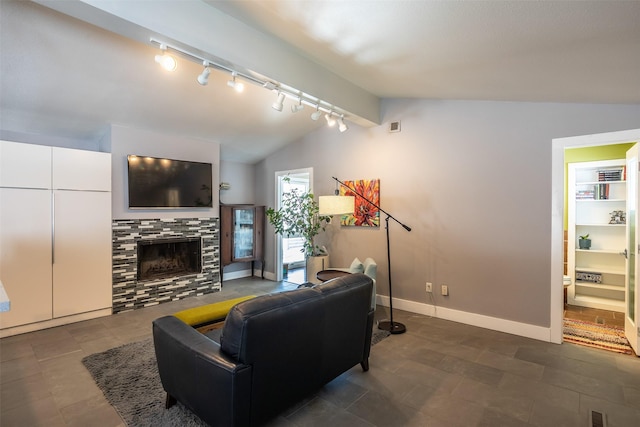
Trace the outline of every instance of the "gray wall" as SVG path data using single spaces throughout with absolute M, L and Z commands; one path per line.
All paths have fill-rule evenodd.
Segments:
M 383 125 L 367 129 L 352 126 L 344 135 L 333 129 L 323 128 L 258 163 L 255 168 L 256 204 L 274 205 L 274 171 L 314 167 L 314 188 L 317 195 L 334 193 L 333 175 L 342 180 L 380 178 L 381 207 L 412 228 L 410 233 L 394 222 L 390 222 L 393 292 L 394 298 L 418 302 L 545 327 L 549 327 L 551 220 L 551 140 L 555 138 L 637 128 L 640 121 L 640 105 L 601 105 L 395 99 L 383 101 Z M 378 293 L 388 295 L 388 275 L 384 221 L 383 215 L 380 229 L 372 229 L 332 226 L 319 238 L 330 250 L 332 266 L 348 266 L 353 258 L 372 256 L 378 263 Z M 267 271 L 273 272 L 275 256 L 273 231 L 268 228 L 266 233 Z M 450 296 L 444 297 L 435 292 L 431 301 L 424 290 L 426 281 L 449 285 Z M 388 133 L 388 122 L 401 119 L 401 133 Z
M 101 144 L 101 150 L 112 153 L 112 219 L 145 218 L 177 218 L 200 217 L 219 217 L 218 196 L 220 157 L 220 145 L 214 142 L 157 132 L 113 125 Z M 127 156 L 128 154 L 145 155 L 155 157 L 192 161 L 209 162 L 213 164 L 213 208 L 191 209 L 128 209 Z

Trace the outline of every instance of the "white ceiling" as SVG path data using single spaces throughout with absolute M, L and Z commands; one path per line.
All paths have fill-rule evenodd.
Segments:
M 295 1 L 273 0 L 269 1 L 205 1 L 209 5 L 272 37 L 287 51 L 302 56 L 380 98 L 390 97 L 468 99 L 519 101 L 606 103 L 640 103 L 640 1 L 399 1 L 385 0 Z M 223 159 L 252 163 L 325 124 L 308 119 L 313 108 L 292 115 L 287 104 L 282 114 L 270 108 L 274 94 L 251 84 L 240 96 L 226 86 L 227 74 L 214 71 L 206 88 L 194 82 L 202 67 L 190 61 L 180 61 L 178 70 L 170 74 L 159 69 L 152 59 L 157 52 L 150 44 L 121 35 L 116 27 L 106 30 L 31 2 L 0 0 L 0 129 L 6 132 L 47 135 L 86 140 L 99 139 L 110 122 L 221 142 Z M 223 40 L 228 35 L 212 27 L 205 36 Z M 257 63 L 243 65 L 260 74 L 273 68 L 274 63 L 257 70 Z

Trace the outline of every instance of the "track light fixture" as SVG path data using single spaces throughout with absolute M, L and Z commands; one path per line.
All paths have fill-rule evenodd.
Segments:
M 285 98 L 285 94 L 279 91 L 277 100 L 272 105 L 273 108 L 278 111 L 282 111 L 283 107 L 283 103 Z
M 227 85 L 235 90 L 240 93 L 244 90 L 244 85 L 241 81 L 236 81 L 237 73 L 236 71 L 233 71 L 231 75 L 232 75 L 232 79 L 227 82 Z
M 331 127 L 335 126 L 336 122 L 336 120 L 332 117 L 333 111 L 332 111 L 329 113 L 325 114 L 325 118 L 329 127 Z
M 344 115 L 340 109 L 334 111 L 335 106 L 327 102 L 275 81 L 268 80 L 252 72 L 235 70 L 236 67 L 211 57 L 207 58 L 178 46 L 168 44 L 151 37 L 150 42 L 160 48 L 160 54 L 155 55 L 155 61 L 167 70 L 174 71 L 177 67 L 176 56 L 203 64 L 204 69 L 197 77 L 197 82 L 201 85 L 207 85 L 212 69 L 223 71 L 231 74 L 231 79 L 227 82 L 228 86 L 234 88 L 237 92 L 242 92 L 245 82 L 253 83 L 270 91 L 277 91 L 277 100 L 271 105 L 275 110 L 282 111 L 285 98 L 289 97 L 299 101 L 290 107 L 293 113 L 303 110 L 305 104 L 316 108 L 311 115 L 311 119 L 317 121 L 323 113 L 329 126 L 334 126 L 338 122 L 341 133 L 349 129 L 344 122 Z
M 159 55 L 155 55 L 155 62 L 159 64 L 168 71 L 173 71 L 177 68 L 177 64 L 176 60 L 172 56 L 167 54 L 167 46 L 163 44 L 160 44 L 160 48 L 163 53 Z
M 208 61 L 203 61 L 204 69 L 201 74 L 197 77 L 197 81 L 200 85 L 204 85 L 203 86 L 208 84 L 208 79 L 211 71 L 209 67 L 209 65 L 210 65 Z
M 294 105 L 291 105 L 291 109 L 292 113 L 295 113 L 304 109 L 304 107 L 302 104 L 302 98 L 299 98 L 299 103 Z
M 317 121 L 320 117 L 322 113 L 319 109 L 319 107 L 317 104 L 316 109 L 311 115 L 311 119 L 315 121 Z
M 348 130 L 348 126 L 345 124 L 344 119 L 344 115 L 342 115 L 338 118 L 337 122 L 338 124 L 338 128 L 341 133 L 346 132 L 344 131 Z

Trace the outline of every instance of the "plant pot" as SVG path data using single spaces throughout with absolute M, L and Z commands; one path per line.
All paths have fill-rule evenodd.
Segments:
M 316 276 L 318 272 L 329 268 L 329 255 L 324 255 L 322 256 L 312 256 L 306 258 L 306 281 L 313 283 L 321 283 L 318 281 Z
M 591 239 L 579 239 L 579 248 L 582 249 L 590 249 L 591 245 Z

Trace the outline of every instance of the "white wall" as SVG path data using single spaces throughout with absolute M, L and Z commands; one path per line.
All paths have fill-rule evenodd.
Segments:
M 549 326 L 551 223 L 551 139 L 561 137 L 637 128 L 640 111 L 639 105 L 600 105 L 395 99 L 383 101 L 383 125 L 368 130 L 354 126 L 342 135 L 334 129 L 321 129 L 257 164 L 255 182 L 256 204 L 274 205 L 274 171 L 307 167 L 314 167 L 314 188 L 317 195 L 334 193 L 333 175 L 342 180 L 381 178 L 381 207 L 412 228 L 410 233 L 395 223 L 390 223 L 393 291 L 394 298 L 422 303 L 433 303 L 437 306 L 545 327 Z M 388 294 L 388 275 L 384 221 L 383 215 L 379 230 L 333 226 L 320 237 L 330 250 L 332 265 L 348 265 L 353 258 L 371 256 L 378 262 L 378 294 Z M 431 301 L 424 290 L 426 281 L 449 285 L 450 296 L 444 297 L 435 292 Z M 268 226 L 266 235 L 267 271 L 274 270 L 274 240 L 272 228 Z M 388 122 L 401 119 L 401 133 L 387 133 Z
M 113 219 L 141 218 L 177 218 L 200 217 L 219 217 L 218 198 L 218 192 L 214 190 L 219 187 L 220 148 L 219 143 L 175 135 L 114 125 L 101 144 L 101 149 L 112 152 L 112 211 Z M 213 208 L 183 209 L 128 209 L 127 156 L 130 154 L 202 162 L 210 162 L 213 166 Z

